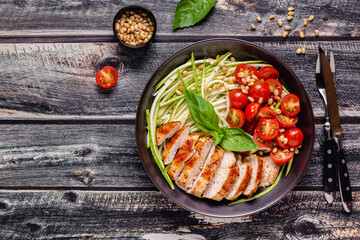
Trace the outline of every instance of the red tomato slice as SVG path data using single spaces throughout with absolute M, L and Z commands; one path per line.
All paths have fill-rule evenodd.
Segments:
M 265 79 L 272 78 L 277 79 L 279 77 L 279 73 L 275 68 L 268 66 L 264 66 L 266 67 L 263 67 L 258 71 L 256 77 L 257 75 L 258 79 L 262 79 L 267 80 Z
M 234 74 L 235 78 L 238 83 L 243 84 L 240 77 L 238 75 L 239 72 L 244 72 L 244 76 L 245 78 L 250 75 L 255 75 L 257 74 L 257 70 L 256 68 L 252 66 L 248 66 L 245 64 L 239 64 L 236 68 Z
M 285 96 L 284 96 L 281 102 L 281 109 L 283 113 L 284 113 L 288 116 L 293 117 L 291 116 L 296 116 L 300 111 L 300 101 L 297 95 L 293 94 L 289 94 Z
M 284 114 L 280 114 L 279 116 L 277 113 L 276 118 L 278 121 L 281 127 L 288 128 L 292 127 L 293 126 L 298 122 L 298 118 L 297 116 L 291 117 L 288 116 Z
M 271 78 L 267 79 L 264 83 L 268 85 L 271 93 L 274 94 L 275 90 L 278 90 L 278 96 L 282 96 L 281 95 L 283 89 L 282 85 L 278 80 Z
M 253 102 L 249 104 L 248 104 L 245 109 L 245 115 L 248 122 L 252 122 L 255 118 L 257 115 L 261 106 L 261 104 L 257 102 Z
M 110 66 L 104 66 L 96 75 L 96 81 L 98 85 L 104 88 L 110 88 L 113 86 L 114 86 L 118 79 L 118 73 L 117 71 L 114 67 Z
M 227 121 L 230 127 L 233 128 L 240 128 L 245 124 L 246 118 L 245 120 L 245 115 L 243 111 L 239 109 L 234 108 L 230 108 L 230 110 L 229 114 L 227 118 Z
M 264 140 L 274 139 L 278 134 L 279 132 L 279 123 L 274 119 L 261 119 L 258 124 L 256 129 L 258 136 Z
M 235 108 L 239 108 L 240 109 L 245 108 L 245 106 L 249 103 L 248 96 L 249 95 L 244 94 L 241 89 L 236 89 L 231 91 L 230 90 L 229 97 L 230 101 L 230 105 Z
M 284 134 L 284 137 L 288 139 L 288 141 L 286 145 L 289 147 L 294 148 L 298 147 L 302 144 L 304 136 L 302 131 L 298 128 L 297 127 L 293 127 L 288 129 L 287 129 Z
M 255 121 L 259 121 L 259 120 L 264 118 L 269 119 L 275 119 L 276 115 L 273 109 L 269 108 L 271 107 L 263 106 L 265 107 L 261 107 L 261 108 L 255 119 L 257 120 Z
M 275 153 L 272 151 L 271 150 L 270 155 L 274 162 L 278 163 L 279 164 L 283 164 L 291 160 L 294 155 L 294 152 L 288 151 L 290 150 L 280 149 L 278 147 L 278 151 Z
M 290 148 L 288 146 L 284 144 L 285 143 L 280 140 L 280 136 L 283 136 L 284 138 L 284 134 L 280 134 L 280 132 L 277 137 L 276 136 L 275 140 L 278 146 L 284 149 Z
M 255 82 L 254 85 L 251 86 L 249 90 L 249 96 L 253 98 L 256 102 L 257 101 L 260 99 L 261 96 L 263 99 L 263 103 L 267 102 L 270 97 L 271 92 L 270 91 L 269 86 L 264 83 L 259 82 Z
M 259 147 L 269 147 L 272 143 L 272 141 L 270 140 L 264 140 L 259 137 L 257 133 L 257 131 L 255 131 L 253 136 L 254 140 Z
M 255 130 L 257 126 L 257 122 L 255 121 L 249 122 L 247 120 L 242 128 L 245 132 L 251 135 L 253 135 Z

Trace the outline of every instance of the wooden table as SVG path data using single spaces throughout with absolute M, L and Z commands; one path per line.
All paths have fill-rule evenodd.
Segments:
M 360 27 L 359 2 L 348 0 L 318 1 L 266 1 L 220 0 L 206 18 L 195 27 L 175 31 L 171 29 L 174 9 L 178 1 L 143 1 L 139 4 L 150 8 L 157 18 L 158 28 L 156 39 L 147 51 L 129 51 L 120 47 L 112 34 L 112 21 L 115 14 L 122 6 L 132 4 L 131 0 L 115 1 L 52 1 L 17 0 L 1 1 L 0 16 L 0 191 L 0 236 L 4 239 L 97 238 L 194 239 L 237 239 L 253 238 L 276 239 L 321 239 L 360 238 L 360 175 L 359 171 L 360 121 Z M 178 49 L 190 43 L 212 37 L 232 37 L 251 41 L 272 51 L 286 62 L 298 74 L 310 97 L 316 119 L 316 140 L 311 161 L 304 176 L 292 192 L 271 208 L 252 216 L 227 219 L 207 217 L 184 210 L 170 201 L 151 182 L 143 168 L 138 155 L 134 134 L 135 112 L 141 92 L 151 74 L 161 62 Z M 353 188 L 353 214 L 344 214 L 338 194 L 335 202 L 329 206 L 324 199 L 322 189 L 322 157 L 321 146 L 324 138 L 322 126 L 324 111 L 322 101 L 316 89 L 314 76 L 318 44 L 334 51 L 337 71 L 336 87 L 344 135 L 344 146 Z M 96 63 L 101 56 L 120 60 L 119 82 L 110 92 L 97 87 L 94 76 Z M 295 6 L 295 18 L 288 24 L 293 26 L 288 38 L 282 39 L 282 29 L 277 26 L 276 20 L 270 21 L 269 16 L 275 13 L 276 17 L 286 19 L 288 6 Z M 302 19 L 314 14 L 315 18 L 306 28 L 302 24 Z M 295 50 L 304 46 L 307 50 L 306 55 L 296 55 Z M 302 41 L 298 36 L 298 30 L 305 30 L 306 37 Z M 320 29 L 320 38 L 314 38 L 314 29 Z M 256 15 L 262 16 L 263 23 L 256 23 Z M 257 26 L 256 32 L 250 29 L 251 22 Z

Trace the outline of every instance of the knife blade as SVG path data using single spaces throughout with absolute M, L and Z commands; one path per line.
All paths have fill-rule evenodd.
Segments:
M 351 203 L 352 199 L 350 181 L 342 145 L 342 133 L 339 113 L 334 82 L 334 76 L 331 69 L 330 64 L 324 52 L 320 46 L 319 47 L 321 66 L 322 70 L 324 79 L 329 110 L 330 123 L 334 135 L 333 137 L 337 145 L 337 160 L 338 180 L 341 198 L 343 207 L 346 212 L 351 212 Z M 334 60 L 331 61 L 334 63 Z

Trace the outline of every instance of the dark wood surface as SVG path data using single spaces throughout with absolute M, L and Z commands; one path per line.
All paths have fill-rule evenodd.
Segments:
M 155 40 L 146 51 L 130 51 L 119 47 L 112 34 L 111 23 L 117 10 L 134 1 L 50 1 L 16 0 L 0 2 L 0 224 L 0 239 L 35 239 L 70 238 L 111 239 L 115 238 L 176 239 L 359 239 L 360 179 L 359 167 L 360 141 L 360 66 L 359 62 L 360 42 L 359 1 L 299 1 L 295 4 L 291 1 L 219 0 L 208 16 L 195 27 L 172 31 L 173 12 L 178 1 L 142 1 L 138 3 L 152 10 L 158 20 L 158 31 Z M 312 158 L 305 174 L 294 190 L 278 203 L 266 210 L 253 216 L 229 219 L 207 217 L 187 211 L 172 203 L 154 186 L 142 167 L 137 151 L 134 134 L 135 112 L 141 92 L 152 72 L 171 54 L 190 43 L 211 37 L 234 37 L 252 41 L 272 51 L 287 63 L 298 75 L 310 97 L 316 119 L 316 139 Z M 322 100 L 316 90 L 314 77 L 316 50 L 320 43 L 325 49 L 334 51 L 336 63 L 336 88 L 344 136 L 344 146 L 353 188 L 353 213 L 347 215 L 342 211 L 338 195 L 334 204 L 326 205 L 322 190 L 322 157 L 321 146 L 324 138 L 322 126 L 324 112 Z M 120 63 L 119 81 L 111 91 L 105 91 L 97 86 L 94 79 L 99 61 L 104 58 L 110 58 Z M 295 7 L 295 20 L 283 22 L 293 27 L 289 37 L 284 41 L 281 36 L 283 31 L 268 17 L 273 14 L 278 18 L 286 19 L 288 6 Z M 314 21 L 304 28 L 301 19 L 315 15 Z M 305 55 L 297 56 L 294 50 L 302 46 L 308 50 Z M 302 41 L 298 36 L 299 29 L 308 35 Z M 313 29 L 320 29 L 320 38 L 314 38 Z M 250 31 L 250 23 L 256 24 L 256 31 Z M 262 17 L 262 23 L 255 23 L 258 15 Z

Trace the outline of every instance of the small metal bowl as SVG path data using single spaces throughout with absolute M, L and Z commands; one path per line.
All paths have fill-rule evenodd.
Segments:
M 113 25 L 113 32 L 116 38 L 122 46 L 129 48 L 135 49 L 142 48 L 149 45 L 151 43 L 155 36 L 157 28 L 156 20 L 155 17 L 151 11 L 141 6 L 131 5 L 132 6 L 127 6 L 123 8 L 118 11 L 114 18 Z M 140 11 L 146 13 L 151 20 L 153 24 L 154 30 L 152 36 L 149 41 L 141 45 L 137 46 L 132 46 L 125 43 L 124 41 L 120 40 L 118 36 L 115 28 L 117 20 L 120 19 L 122 14 L 126 12 L 127 11 Z

